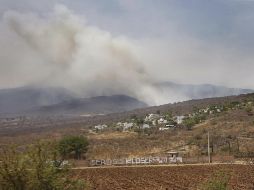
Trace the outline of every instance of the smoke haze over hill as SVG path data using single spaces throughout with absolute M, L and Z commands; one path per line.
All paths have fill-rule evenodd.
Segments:
M 89 97 L 101 95 L 126 94 L 144 99 L 146 96 L 146 101 L 153 101 L 153 97 L 148 97 L 156 93 L 156 91 L 151 84 L 153 80 L 147 74 L 144 67 L 135 54 L 135 47 L 124 37 L 113 37 L 110 33 L 93 26 L 88 25 L 73 14 L 65 6 L 56 6 L 53 14 L 49 15 L 47 19 L 40 18 L 33 14 L 29 15 L 25 15 L 14 12 L 7 12 L 4 17 L 9 29 L 17 35 L 18 45 L 22 46 L 26 49 L 22 51 L 21 61 L 16 60 L 12 62 L 12 67 L 20 66 L 20 70 L 17 74 L 30 70 L 27 77 L 19 76 L 21 80 L 17 80 L 17 86 L 20 82 L 29 84 L 40 85 L 47 84 L 64 87 L 83 94 Z M 6 69 L 11 69 L 9 65 Z
M 56 6 L 54 13 L 46 19 L 39 18 L 35 15 L 24 15 L 14 12 L 7 12 L 5 15 L 5 21 L 8 25 L 11 31 L 15 32 L 22 44 L 26 46 L 26 51 L 22 56 L 26 59 L 20 61 L 28 61 L 22 64 L 21 70 L 31 69 L 32 71 L 26 79 L 28 83 L 49 84 L 55 86 L 62 86 L 84 94 L 88 96 L 92 96 L 116 94 L 128 94 L 136 97 L 151 93 L 153 89 L 150 82 L 144 67 L 136 57 L 134 52 L 135 48 L 128 40 L 123 37 L 113 37 L 110 33 L 88 25 L 75 16 L 65 6 Z M 28 58 L 33 60 L 27 60 Z
M 54 1 L 55 7 L 48 10 L 38 11 L 39 5 L 36 10 L 24 11 L 20 7 L 16 10 L 12 8 L 1 10 L 2 14 L 0 25 L 0 88 L 5 88 L 27 86 L 44 86 L 63 87 L 83 97 L 91 97 L 105 95 L 123 94 L 134 97 L 153 105 L 188 99 L 185 95 L 175 91 L 162 89 L 155 84 L 167 81 L 176 81 L 182 83 L 195 84 L 210 83 L 234 87 L 253 88 L 251 72 L 254 66 L 252 63 L 253 55 L 228 43 L 217 43 L 185 34 L 176 21 L 171 17 L 171 22 L 167 24 L 167 31 L 163 25 L 164 19 L 157 13 L 153 15 L 155 20 L 149 19 L 148 23 L 155 26 L 151 31 L 161 31 L 163 27 L 166 32 L 160 37 L 151 32 L 140 31 L 139 35 L 130 35 L 127 30 L 129 22 L 126 22 L 126 34 L 104 29 L 110 27 L 101 27 L 93 24 L 93 22 L 98 23 L 98 19 L 88 20 L 85 16 L 75 9 L 71 10 L 66 6 Z M 137 3 L 137 9 L 133 7 L 133 3 L 125 1 L 117 1 L 117 3 L 126 13 L 143 14 L 137 10 L 142 3 Z M 105 21 L 108 26 L 116 25 Z M 159 26 L 155 24 L 158 18 Z M 124 22 L 118 25 L 124 27 Z M 151 10 L 150 3 L 146 3 Z M 93 6 L 89 2 L 87 6 Z M 112 22 L 117 18 L 111 18 Z M 181 6 L 177 5 L 180 11 Z M 230 95 L 226 92 L 222 94 Z M 177 29 L 181 30 L 179 34 Z M 12 3 L 7 6 L 11 7 Z

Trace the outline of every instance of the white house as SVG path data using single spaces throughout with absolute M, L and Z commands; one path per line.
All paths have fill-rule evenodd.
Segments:
M 124 125 L 124 123 L 120 122 L 119 122 L 115 125 L 118 127 L 123 127 Z
M 160 131 L 169 130 L 170 128 L 174 128 L 176 126 L 174 125 L 167 124 L 165 127 L 160 127 L 159 129 Z
M 157 119 L 161 117 L 160 116 L 159 114 L 149 114 L 149 115 L 145 117 L 145 121 L 152 121 Z
M 160 126 L 159 131 L 162 131 L 169 130 L 169 127 L 161 127 Z
M 173 128 L 177 126 L 173 125 L 167 124 L 166 127 L 169 128 Z
M 157 125 L 157 121 L 155 120 L 153 120 L 152 123 L 153 126 L 156 126 Z
M 134 123 L 129 123 L 125 122 L 124 124 L 123 122 L 123 130 L 125 131 L 131 129 L 134 125 Z
M 102 130 L 108 127 L 107 125 L 103 124 L 101 125 L 96 125 L 94 128 L 97 130 Z
M 158 124 L 164 124 L 168 123 L 168 121 L 162 118 L 161 117 L 158 121 Z
M 204 108 L 204 113 L 208 113 L 209 109 L 210 108 L 206 108 L 205 110 Z
M 147 124 L 143 124 L 142 129 L 150 128 L 151 127 Z
M 183 120 L 184 120 L 185 116 L 176 116 L 176 120 L 177 124 L 182 124 Z

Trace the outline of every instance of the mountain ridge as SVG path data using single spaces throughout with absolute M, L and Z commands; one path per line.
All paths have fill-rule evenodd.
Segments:
M 84 98 L 69 100 L 53 105 L 40 107 L 36 109 L 32 110 L 35 112 L 44 113 L 50 114 L 48 113 L 61 114 L 107 114 L 111 113 L 128 111 L 140 108 L 144 108 L 148 106 L 147 104 L 132 97 L 131 97 L 124 95 L 114 95 L 110 96 L 100 96 L 88 98 Z
M 142 108 L 148 106 L 145 102 L 136 98 L 124 95 L 99 96 L 87 98 L 81 97 L 64 88 L 58 87 L 41 87 L 28 86 L 9 89 L 0 89 L 0 114 L 28 114 L 32 113 L 43 114 L 49 113 L 50 114 L 85 114 L 96 113 L 105 114 L 119 112 L 129 111 L 133 109 Z M 243 94 L 252 93 L 254 92 L 254 90 L 248 89 L 226 88 L 228 87 L 218 86 L 207 84 L 200 85 L 180 84 L 169 82 L 164 82 L 162 83 L 155 84 L 155 88 L 165 96 L 168 97 L 168 103 L 184 101 L 194 99 L 199 99 L 216 97 L 220 97 Z M 177 101 L 173 101 L 173 96 L 178 97 Z M 109 101 L 108 97 L 112 97 Z M 151 106 L 155 105 L 148 105 Z
M 223 86 L 208 84 L 200 84 L 196 85 L 190 84 L 180 84 L 172 82 L 163 82 L 161 83 L 157 83 L 156 85 L 162 90 L 164 94 L 169 94 L 173 93 L 178 97 L 180 96 L 182 99 L 182 101 L 196 99 L 200 99 L 218 97 L 222 97 L 236 95 L 252 93 L 254 92 L 254 90 L 250 89 L 232 88 L 227 87 Z

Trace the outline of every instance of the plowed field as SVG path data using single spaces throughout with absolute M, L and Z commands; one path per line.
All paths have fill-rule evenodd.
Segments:
M 188 165 L 186 166 L 149 166 L 127 167 L 119 167 L 97 168 L 91 168 L 81 169 L 75 170 L 75 174 L 78 174 L 80 178 L 86 180 L 89 185 L 92 189 L 104 190 L 123 189 L 132 189 L 142 190 L 146 189 L 153 190 L 179 190 L 200 189 L 201 185 L 202 184 L 211 179 L 219 172 L 223 172 L 229 176 L 228 182 L 230 189 L 237 190 L 245 189 L 248 190 L 254 190 L 254 166 L 242 165 Z

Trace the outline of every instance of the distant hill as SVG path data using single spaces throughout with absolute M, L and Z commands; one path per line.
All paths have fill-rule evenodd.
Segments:
M 139 108 L 147 107 L 146 103 L 131 97 L 124 95 L 103 96 L 88 98 L 80 97 L 64 88 L 50 87 L 39 87 L 27 86 L 29 87 L 24 87 L 9 89 L 0 89 L 0 114 L 28 114 L 32 113 L 41 114 L 98 114 L 104 114 L 128 111 Z M 215 97 L 221 97 L 235 95 L 250 93 L 254 92 L 254 90 L 229 88 L 221 86 L 216 86 L 207 84 L 201 85 L 194 85 L 178 84 L 170 82 L 165 82 L 154 85 L 164 96 L 168 97 L 168 101 L 166 103 L 183 101 L 187 100 L 208 98 Z
M 216 97 L 222 97 L 236 95 L 252 93 L 254 92 L 254 90 L 249 89 L 231 88 L 226 87 L 222 86 L 218 86 L 209 84 L 194 85 L 188 84 L 179 84 L 171 82 L 162 82 L 164 83 L 159 83 L 155 85 L 159 88 L 159 89 L 163 91 L 164 94 L 172 94 L 176 97 L 182 99 L 182 101 L 185 100 L 200 99 Z
M 49 114 L 104 114 L 121 112 L 128 111 L 140 108 L 144 108 L 148 105 L 136 99 L 128 96 L 122 95 L 115 95 L 111 96 L 101 96 L 89 98 L 75 99 L 65 101 L 58 104 L 47 106 L 40 107 L 32 111 L 35 112 Z
M 119 112 L 128 111 L 139 108 L 148 107 L 145 103 L 138 100 L 125 95 L 103 96 L 88 98 L 79 98 L 74 94 L 67 90 L 63 88 L 47 87 L 40 88 L 36 87 L 20 87 L 22 88 L 4 89 L 0 89 L 0 114 L 83 114 L 102 113 L 100 114 Z
M 0 113 L 21 113 L 27 110 L 30 110 L 35 107 L 50 105 L 62 102 L 63 101 L 74 98 L 73 94 L 71 93 L 67 90 L 63 88 L 43 87 L 42 88 L 36 87 L 20 87 L 22 88 L 5 89 L 1 89 L 0 92 Z

